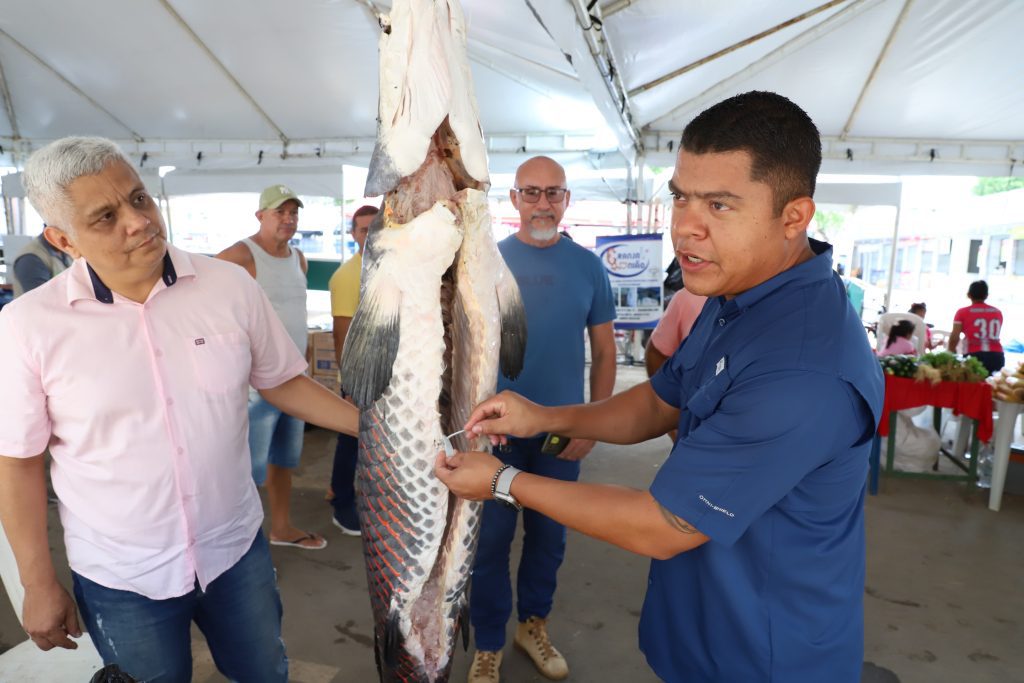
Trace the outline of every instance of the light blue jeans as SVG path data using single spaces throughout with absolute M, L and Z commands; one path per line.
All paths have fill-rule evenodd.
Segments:
M 196 587 L 184 596 L 163 600 L 154 600 L 133 592 L 107 588 L 73 572 L 74 592 L 88 632 L 105 664 L 116 664 L 135 679 L 149 683 L 188 683 L 192 678 L 191 623 L 195 622 L 204 634 L 217 667 L 229 680 L 245 683 L 285 683 L 288 679 L 288 662 L 281 636 L 282 607 L 268 545 L 260 530 L 247 553 L 232 567 L 208 585 L 205 592 Z
M 266 481 L 268 463 L 284 468 L 293 469 L 299 465 L 304 437 L 304 422 L 282 412 L 261 397 L 257 392 L 250 390 L 248 409 L 249 413 L 249 433 L 248 438 L 251 455 L 253 478 L 258 487 Z

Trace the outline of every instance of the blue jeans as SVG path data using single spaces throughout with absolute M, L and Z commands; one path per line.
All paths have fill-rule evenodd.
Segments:
M 132 592 L 107 588 L 73 572 L 74 592 L 87 630 L 105 664 L 115 664 L 136 679 L 148 683 L 188 683 L 192 678 L 191 623 L 195 622 L 204 634 L 217 667 L 230 680 L 246 683 L 285 683 L 288 679 L 288 663 L 281 635 L 282 608 L 266 539 L 260 530 L 246 554 L 232 567 L 208 585 L 205 592 L 196 587 L 184 596 L 163 600 L 153 600 Z
M 473 568 L 470 597 L 470 612 L 477 650 L 498 651 L 504 648 L 506 624 L 512 613 L 512 592 L 510 570 L 510 551 L 518 520 L 518 512 L 503 503 L 491 500 L 484 503 L 480 537 Z M 546 618 L 551 610 L 557 582 L 557 572 L 564 558 L 566 539 L 566 527 L 533 510 L 523 509 L 524 535 L 516 582 L 517 608 L 519 622 L 533 616 Z M 579 461 L 566 461 L 540 452 L 543 438 L 511 439 L 508 449 L 496 449 L 495 455 L 507 463 L 524 471 L 560 480 L 573 481 L 578 479 L 580 468 Z
M 331 488 L 334 494 L 332 502 L 335 519 L 346 528 L 356 530 L 361 528 L 357 514 L 354 481 L 358 458 L 358 439 L 346 434 L 339 433 L 334 458 L 331 477 Z
M 249 445 L 251 454 L 253 479 L 258 486 L 263 485 L 266 479 L 268 462 L 280 467 L 292 469 L 298 466 L 302 450 L 304 437 L 304 422 L 282 412 L 265 400 L 256 391 L 250 390 L 248 409 L 249 413 Z

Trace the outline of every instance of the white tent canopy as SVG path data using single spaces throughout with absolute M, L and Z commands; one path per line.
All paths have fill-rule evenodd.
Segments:
M 694 0 L 604 0 L 588 10 L 586 0 L 463 0 L 476 90 L 494 173 L 510 172 L 526 155 L 549 153 L 584 168 L 621 167 L 627 158 L 662 167 L 671 166 L 680 130 L 693 115 L 716 100 L 751 89 L 775 90 L 804 106 L 821 129 L 825 145 L 824 173 L 1019 175 L 1024 152 L 1024 92 L 1019 61 L 1007 56 L 1024 23 L 1024 2 L 992 0 L 783 0 L 777 2 Z M 305 0 L 284 4 L 267 0 L 97 0 L 90 2 L 0 0 L 0 165 L 16 165 L 45 141 L 69 134 L 98 134 L 118 139 L 144 169 L 169 164 L 179 169 L 165 179 L 169 187 L 202 187 L 201 178 L 249 179 L 238 171 L 206 175 L 214 169 L 281 168 L 322 181 L 345 164 L 365 165 L 374 140 L 377 91 L 377 14 L 391 4 L 377 0 Z M 610 196 L 626 197 L 624 179 L 594 183 L 594 192 L 611 185 Z

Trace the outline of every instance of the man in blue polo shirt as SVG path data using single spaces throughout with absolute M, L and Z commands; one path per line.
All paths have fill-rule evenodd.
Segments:
M 636 443 L 678 427 L 678 439 L 648 492 L 607 485 L 558 482 L 531 474 L 510 471 L 488 455 L 473 453 L 438 459 L 436 474 L 458 495 L 473 499 L 497 498 L 535 509 L 577 530 L 653 558 L 640 628 L 640 645 L 655 673 L 668 682 L 859 682 L 863 656 L 864 496 L 869 446 L 882 404 L 883 380 L 841 281 L 832 269 L 831 247 L 805 235 L 815 209 L 812 197 L 821 155 L 819 132 L 803 110 L 775 93 L 749 92 L 726 100 L 701 113 L 685 129 L 670 189 L 673 197 L 672 236 L 687 290 L 710 298 L 690 335 L 652 380 L 597 404 L 547 408 L 506 392 L 484 403 L 472 415 L 468 426 L 481 434 L 510 435 L 547 431 L 617 443 Z

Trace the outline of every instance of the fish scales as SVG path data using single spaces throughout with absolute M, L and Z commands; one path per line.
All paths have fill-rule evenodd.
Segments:
M 457 635 L 468 637 L 467 590 L 480 521 L 481 504 L 455 499 L 434 475 L 433 466 L 443 435 L 461 428 L 473 407 L 494 392 L 498 370 L 513 378 L 521 369 L 526 337 L 525 318 L 518 289 L 495 244 L 485 195 L 489 182 L 466 53 L 461 10 L 455 0 L 395 0 L 381 40 L 381 97 L 379 129 L 366 191 L 385 193 L 383 208 L 371 226 L 363 262 L 360 304 L 348 333 L 342 363 L 343 386 L 360 407 L 360 451 L 356 477 L 357 500 L 375 628 L 375 654 L 382 681 L 423 682 L 447 681 Z M 458 450 L 487 449 L 486 441 L 460 435 L 452 440 Z

